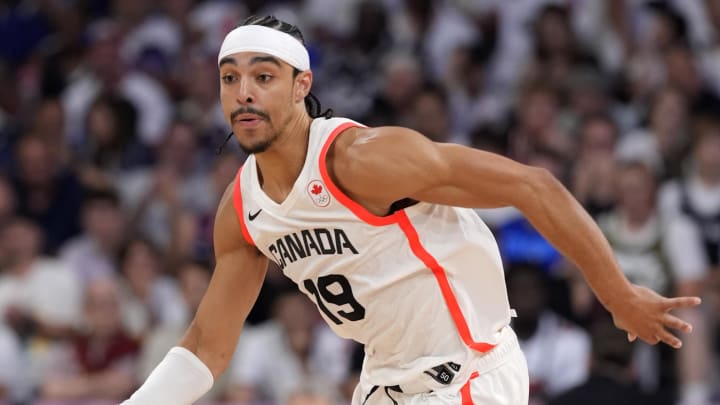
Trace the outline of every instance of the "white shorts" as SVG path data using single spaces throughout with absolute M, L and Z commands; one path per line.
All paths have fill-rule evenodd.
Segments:
M 428 392 L 409 394 L 405 392 L 399 392 L 398 387 L 386 387 L 368 386 L 361 383 L 356 388 L 353 396 L 352 405 L 417 405 L 424 404 L 447 405 L 527 405 L 529 393 L 529 378 L 526 360 L 520 348 L 515 334 L 509 326 L 503 329 L 503 337 L 500 343 L 488 353 L 478 355 L 471 365 L 471 375 L 464 380 L 455 382 L 445 387 Z

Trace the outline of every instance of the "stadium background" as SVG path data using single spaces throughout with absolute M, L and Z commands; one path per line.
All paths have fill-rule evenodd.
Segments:
M 441 142 L 456 142 L 500 153 L 527 164 L 545 167 L 558 177 L 599 222 L 613 244 L 624 272 L 634 281 L 666 294 L 702 294 L 704 307 L 682 314 L 697 326 L 681 351 L 627 343 L 622 333 L 614 330 L 572 265 L 568 263 L 512 208 L 479 212 L 495 232 L 507 267 L 511 303 L 521 316 L 514 322 L 530 365 L 532 404 L 719 404 L 717 320 L 720 285 L 720 1 L 566 0 L 287 0 L 283 1 L 161 0 L 1 0 L 0 5 L 0 397 L 10 403 L 101 404 L 117 402 L 134 389 L 179 338 L 206 287 L 212 266 L 211 223 L 218 198 L 245 158 L 232 141 L 219 156 L 214 152 L 229 130 L 219 107 L 216 55 L 224 34 L 250 14 L 272 14 L 300 26 L 305 36 L 315 76 L 314 91 L 325 107 L 370 125 L 405 125 Z M 206 398 L 216 403 L 346 404 L 361 365 L 362 348 L 332 336 L 311 306 L 276 269 L 270 272 L 229 371 Z

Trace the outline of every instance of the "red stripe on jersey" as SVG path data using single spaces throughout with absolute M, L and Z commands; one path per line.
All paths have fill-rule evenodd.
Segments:
M 445 270 L 431 254 L 423 247 L 416 230 L 412 224 L 404 210 L 396 212 L 399 219 L 398 223 L 405 235 L 415 256 L 419 258 L 433 273 L 440 287 L 443 297 L 462 340 L 466 345 L 472 349 L 483 353 L 492 349 L 495 345 L 482 342 L 475 342 L 472 337 L 469 327 L 447 277 Z
M 395 214 L 386 216 L 377 216 L 371 213 L 344 193 L 333 181 L 330 176 L 327 167 L 326 158 L 328 150 L 338 135 L 347 129 L 354 127 L 361 127 L 358 123 L 347 122 L 334 129 L 325 142 L 322 148 L 319 159 L 319 167 L 322 179 L 328 189 L 334 198 L 356 215 L 358 218 L 367 223 L 376 226 L 381 226 L 393 224 L 399 221 Z
M 233 204 L 239 221 L 243 236 L 246 240 L 251 246 L 256 246 L 246 226 L 244 219 L 244 215 L 242 199 L 241 184 L 241 175 L 244 165 L 240 167 L 240 168 L 235 179 L 235 183 L 233 193 Z
M 433 272 L 449 311 L 463 342 L 472 349 L 483 353 L 492 349 L 494 345 L 487 343 L 474 341 L 470 332 L 469 327 L 447 277 L 445 270 L 431 254 L 422 246 L 417 232 L 407 216 L 404 210 L 400 210 L 390 215 L 381 217 L 371 213 L 340 190 L 332 180 L 328 172 L 326 160 L 328 150 L 338 135 L 347 129 L 360 126 L 356 123 L 349 122 L 340 125 L 332 131 L 322 148 L 319 159 L 319 167 L 322 179 L 330 192 L 338 201 L 352 212 L 361 220 L 371 225 L 378 226 L 388 225 L 397 223 L 405 235 L 414 254 Z
M 469 379 L 463 386 L 461 389 L 461 396 L 462 400 L 461 405 L 474 405 L 472 398 L 470 387 L 471 381 L 479 376 L 479 373 L 476 371 L 471 374 Z

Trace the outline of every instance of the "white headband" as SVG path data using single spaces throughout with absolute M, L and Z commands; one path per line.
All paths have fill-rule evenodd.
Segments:
M 309 53 L 299 40 L 288 34 L 269 27 L 257 25 L 248 25 L 238 27 L 227 34 L 222 44 L 218 58 L 218 64 L 222 58 L 231 54 L 239 52 L 260 52 L 275 56 L 301 71 L 310 70 Z

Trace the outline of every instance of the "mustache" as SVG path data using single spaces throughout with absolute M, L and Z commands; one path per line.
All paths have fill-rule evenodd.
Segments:
M 231 113 L 230 116 L 231 121 L 235 119 L 238 115 L 243 114 L 254 114 L 262 118 L 267 121 L 271 120 L 269 116 L 266 112 L 247 106 L 249 107 L 241 107 Z

